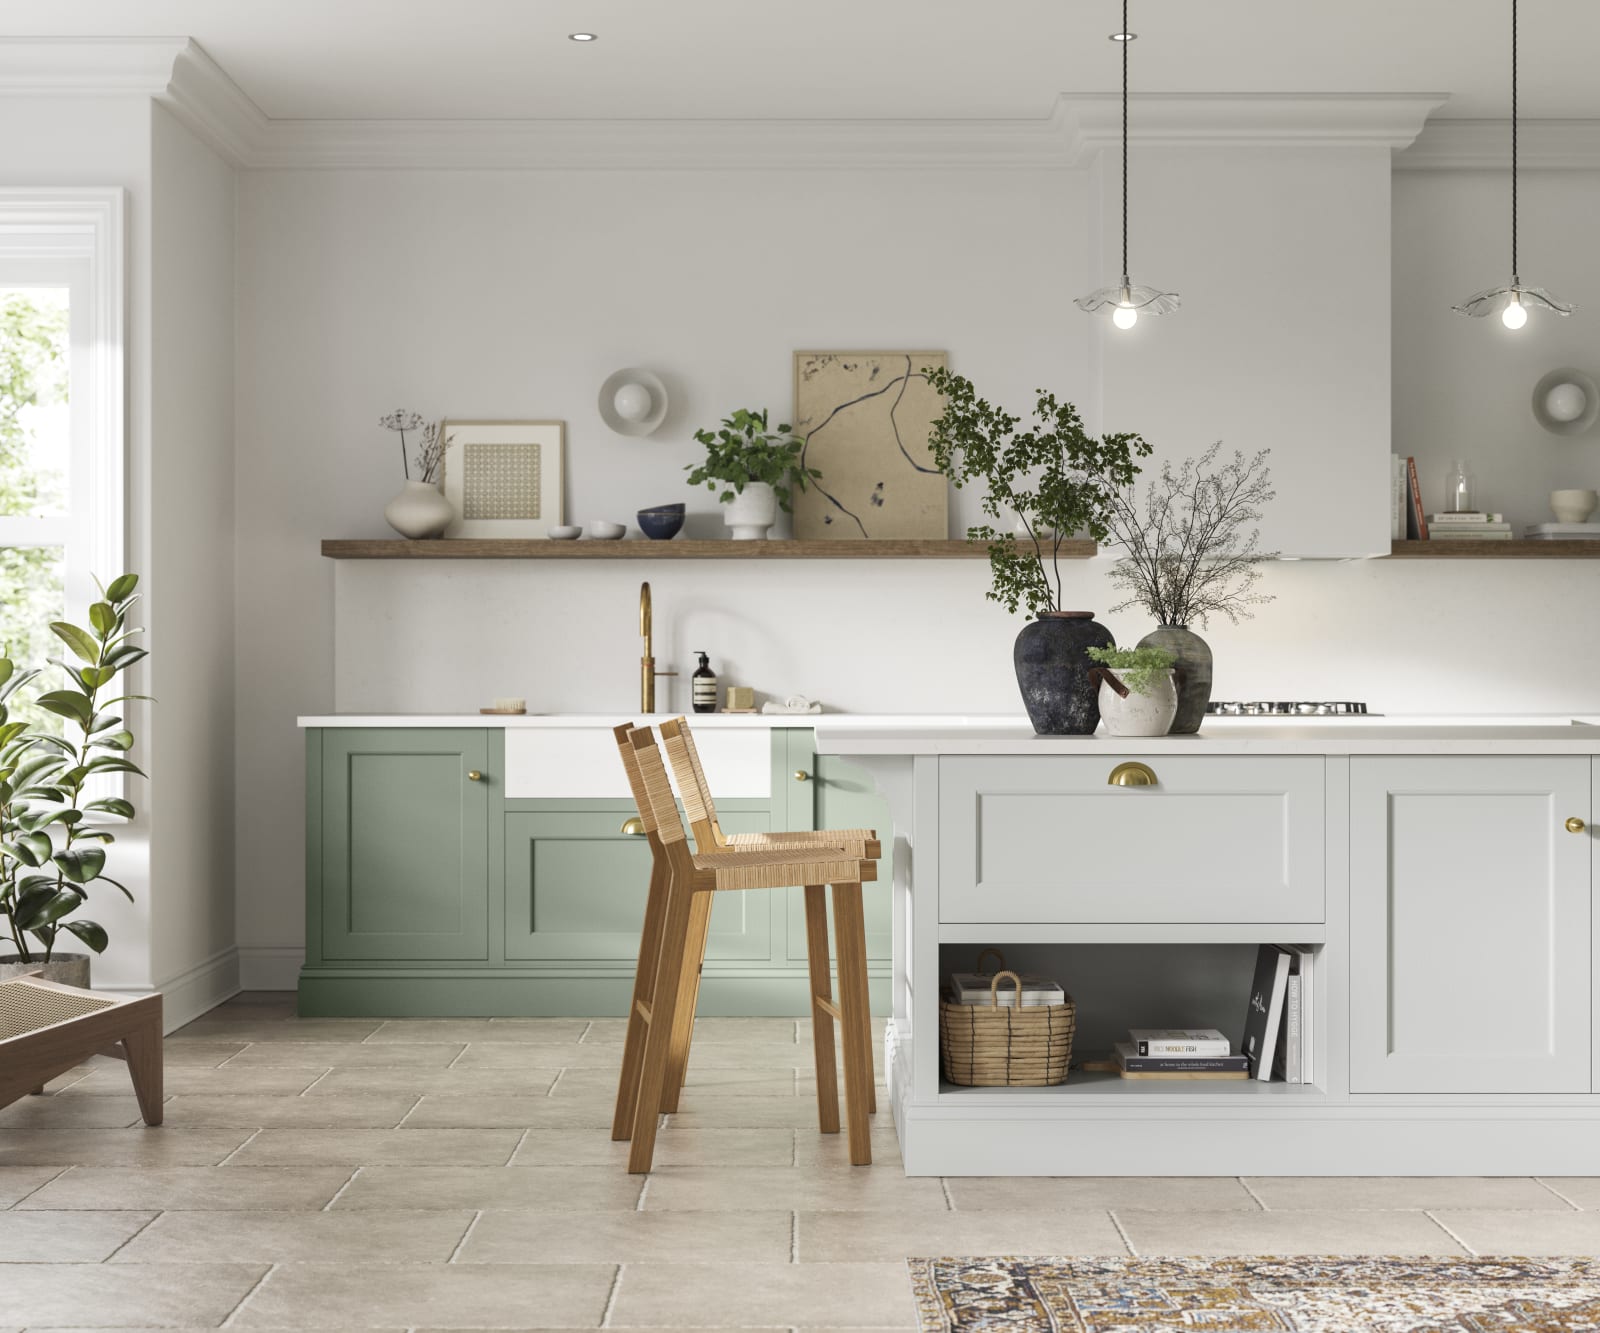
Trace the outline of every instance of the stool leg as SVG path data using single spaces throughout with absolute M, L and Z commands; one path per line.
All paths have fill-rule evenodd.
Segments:
M 163 1122 L 163 1074 L 162 1039 L 159 1010 L 149 1020 L 123 1038 L 128 1068 L 142 1117 L 147 1125 L 158 1126 Z
M 706 951 L 713 900 L 710 893 L 696 895 L 690 909 L 689 944 L 674 1020 L 661 1111 L 669 1113 L 677 1111 L 681 1091 L 685 1081 L 703 964 Z
M 819 1127 L 823 1134 L 837 1134 L 840 1127 L 834 1032 L 834 1023 L 825 888 L 819 884 L 804 887 L 807 945 Z
M 871 1164 L 869 1104 L 872 1098 L 874 1074 L 871 1047 L 870 1002 L 867 984 L 864 921 L 861 884 L 834 884 L 832 892 L 837 949 L 840 998 L 840 1023 L 842 1030 L 850 1160 L 853 1165 Z
M 652 868 L 644 921 L 642 925 L 635 981 L 629 1010 L 612 1127 L 612 1140 L 627 1140 L 632 1132 L 647 1034 L 651 1021 L 645 1016 L 651 1002 L 659 960 L 661 934 L 667 899 L 667 876 L 662 857 L 651 834 Z
M 666 1079 L 675 1011 L 678 1007 L 694 893 L 687 883 L 679 884 L 669 873 L 666 909 L 651 1007 L 651 1020 L 646 1040 L 642 1072 L 635 1111 L 629 1165 L 630 1173 L 649 1173 Z

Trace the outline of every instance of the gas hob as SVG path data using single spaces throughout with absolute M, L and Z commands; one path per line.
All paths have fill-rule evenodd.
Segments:
M 1364 702 L 1344 701 L 1211 701 L 1207 707 L 1207 715 L 1229 717 L 1359 717 L 1372 716 Z

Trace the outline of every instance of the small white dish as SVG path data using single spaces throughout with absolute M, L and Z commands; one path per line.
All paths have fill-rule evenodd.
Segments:
M 571 525 L 551 527 L 548 533 L 549 538 L 555 540 L 574 540 L 581 536 L 583 530 L 581 526 Z
M 589 528 L 591 538 L 599 540 L 616 540 L 622 538 L 626 532 L 626 525 L 603 521 L 591 521 Z

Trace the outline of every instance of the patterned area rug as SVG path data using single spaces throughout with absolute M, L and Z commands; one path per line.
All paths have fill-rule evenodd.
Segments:
M 1440 1259 L 1297 1257 L 1120 1259 L 1118 1258 L 920 1258 L 908 1260 L 923 1333 L 950 1330 L 993 1330 L 997 1333 L 1143 1333 L 1147 1330 L 1203 1330 L 1209 1333 L 1288 1331 L 1295 1333 L 1595 1333 L 1600 1330 L 1600 1259 Z

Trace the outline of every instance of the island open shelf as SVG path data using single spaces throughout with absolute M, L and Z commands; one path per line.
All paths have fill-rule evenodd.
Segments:
M 667 560 L 702 559 L 737 560 L 836 560 L 871 559 L 966 560 L 987 558 L 988 547 L 963 540 L 847 540 L 825 541 L 768 540 L 754 541 L 712 540 L 617 540 L 485 539 L 463 538 L 430 540 L 364 539 L 324 539 L 320 554 L 331 559 L 439 560 L 444 559 Z M 1096 543 L 1088 540 L 1063 540 L 1057 555 L 1063 559 L 1090 559 L 1097 553 Z

